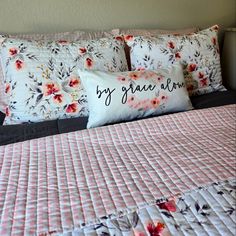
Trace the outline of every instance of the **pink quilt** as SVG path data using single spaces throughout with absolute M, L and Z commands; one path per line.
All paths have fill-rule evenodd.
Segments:
M 104 127 L 58 135 L 12 144 L 0 147 L 0 235 L 56 235 L 60 233 L 78 232 L 82 229 L 100 224 L 107 219 L 116 219 L 130 213 L 139 211 L 164 200 L 188 193 L 202 186 L 210 185 L 215 182 L 228 181 L 235 179 L 236 168 L 235 151 L 236 130 L 235 121 L 236 105 L 229 105 L 221 107 L 197 110 Z M 133 229 L 129 235 L 136 234 Z

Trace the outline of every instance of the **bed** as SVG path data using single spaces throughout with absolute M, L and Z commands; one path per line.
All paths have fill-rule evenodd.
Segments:
M 140 31 L 130 31 L 117 36 L 117 31 L 98 33 L 83 41 L 84 32 L 76 32 L 76 36 L 68 34 L 56 35 L 55 41 L 33 41 L 30 36 L 2 36 L 1 58 L 4 75 L 4 91 L 6 105 L 0 115 L 0 235 L 36 235 L 40 236 L 53 235 L 134 235 L 138 236 L 181 235 L 234 235 L 236 230 L 236 188 L 235 131 L 236 96 L 235 91 L 226 90 L 222 84 L 220 70 L 220 58 L 216 35 L 218 30 L 218 25 L 196 33 L 194 28 L 183 32 L 162 32 L 150 31 L 140 36 Z M 124 48 L 124 40 L 126 47 L 132 48 L 125 53 L 130 56 L 127 64 Z M 78 41 L 69 42 L 70 37 L 80 37 Z M 159 64 L 171 62 L 163 68 Z M 177 51 L 177 42 L 182 44 Z M 83 108 L 78 111 L 78 103 Z M 81 66 L 89 69 L 82 71 Z M 191 51 L 195 44 L 196 51 Z M 77 69 L 80 77 L 76 77 Z M 85 87 L 80 88 L 80 82 Z

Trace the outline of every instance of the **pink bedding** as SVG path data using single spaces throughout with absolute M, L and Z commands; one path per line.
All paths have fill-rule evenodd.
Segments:
M 79 232 L 83 229 L 83 236 L 88 228 L 100 224 L 108 218 L 116 219 L 132 212 L 137 212 L 161 201 L 189 193 L 201 186 L 210 186 L 216 182 L 232 181 L 235 177 L 236 168 L 235 155 L 235 117 L 236 105 L 229 105 L 221 107 L 197 110 L 127 123 L 58 135 L 12 144 L 0 147 L 0 235 L 49 235 L 70 232 Z M 134 235 L 136 231 L 132 229 L 128 235 Z

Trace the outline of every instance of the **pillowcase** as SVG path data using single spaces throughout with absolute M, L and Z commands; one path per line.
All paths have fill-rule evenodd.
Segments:
M 79 75 L 87 93 L 89 108 L 89 118 L 87 128 L 95 127 L 120 121 L 124 121 L 153 115 L 157 115 L 172 112 L 183 111 L 192 109 L 192 107 L 185 84 L 182 67 L 179 63 L 171 66 L 153 71 L 149 70 L 111 73 L 107 72 L 95 71 L 79 70 Z
M 88 32 L 82 31 L 64 32 L 60 33 L 44 34 L 24 34 L 10 35 L 6 35 L 0 34 L 0 42 L 4 40 L 6 36 L 7 37 L 19 39 L 38 40 L 58 41 L 61 40 L 73 41 L 82 40 L 90 40 L 99 38 L 110 37 L 114 36 L 119 34 L 119 29 L 112 29 L 114 30 L 106 31 L 100 31 Z M 0 62 L 0 111 L 5 112 L 6 107 L 8 103 L 8 98 L 5 93 L 5 87 L 3 82 L 4 78 L 4 77 L 1 64 Z
M 192 95 L 198 95 L 208 93 L 219 90 L 224 90 L 222 83 L 219 48 L 217 38 L 218 26 L 214 26 L 208 29 L 200 31 L 196 33 L 185 35 L 159 35 L 155 37 L 144 37 L 146 36 L 134 37 L 130 36 L 125 38 L 127 43 L 131 48 L 131 70 L 137 70 L 141 68 L 150 69 L 157 69 L 157 68 L 173 64 L 175 62 L 179 62 L 183 64 L 184 68 L 184 75 L 189 93 Z
M 156 36 L 160 34 L 176 34 L 174 35 L 188 34 L 193 33 L 198 31 L 198 29 L 196 28 L 185 28 L 187 29 L 172 30 L 154 29 L 126 29 L 120 30 L 120 34 L 125 38 L 128 40 L 134 36 Z M 126 43 L 125 45 L 125 51 L 128 65 L 129 69 L 131 69 L 130 54 L 130 48 Z
M 156 36 L 160 34 L 173 34 L 177 35 L 188 34 L 194 33 L 198 31 L 198 28 L 194 27 L 192 28 L 180 29 L 172 30 L 154 29 L 122 29 L 120 30 L 120 34 L 128 36 L 128 35 L 135 36 Z
M 86 95 L 77 73 L 78 68 L 83 68 L 107 71 L 127 71 L 127 64 L 124 51 L 124 42 L 111 38 L 105 38 L 94 40 L 84 40 L 71 42 L 63 40 L 57 41 L 36 41 L 7 38 L 2 44 L 0 56 L 5 75 L 4 84 L 5 82 L 5 91 L 9 96 L 9 101 L 6 110 L 6 116 L 4 124 L 16 124 L 26 122 L 36 122 L 61 118 L 65 118 L 83 116 L 88 116 L 87 100 Z

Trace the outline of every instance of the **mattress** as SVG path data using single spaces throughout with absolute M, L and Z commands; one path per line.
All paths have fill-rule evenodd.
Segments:
M 0 146 L 0 235 L 141 235 L 234 235 L 236 222 L 235 215 L 235 181 L 236 165 L 235 154 L 236 150 L 235 143 L 236 136 L 235 127 L 235 120 L 236 104 L 198 110 L 196 110 L 92 129 L 61 134 Z

